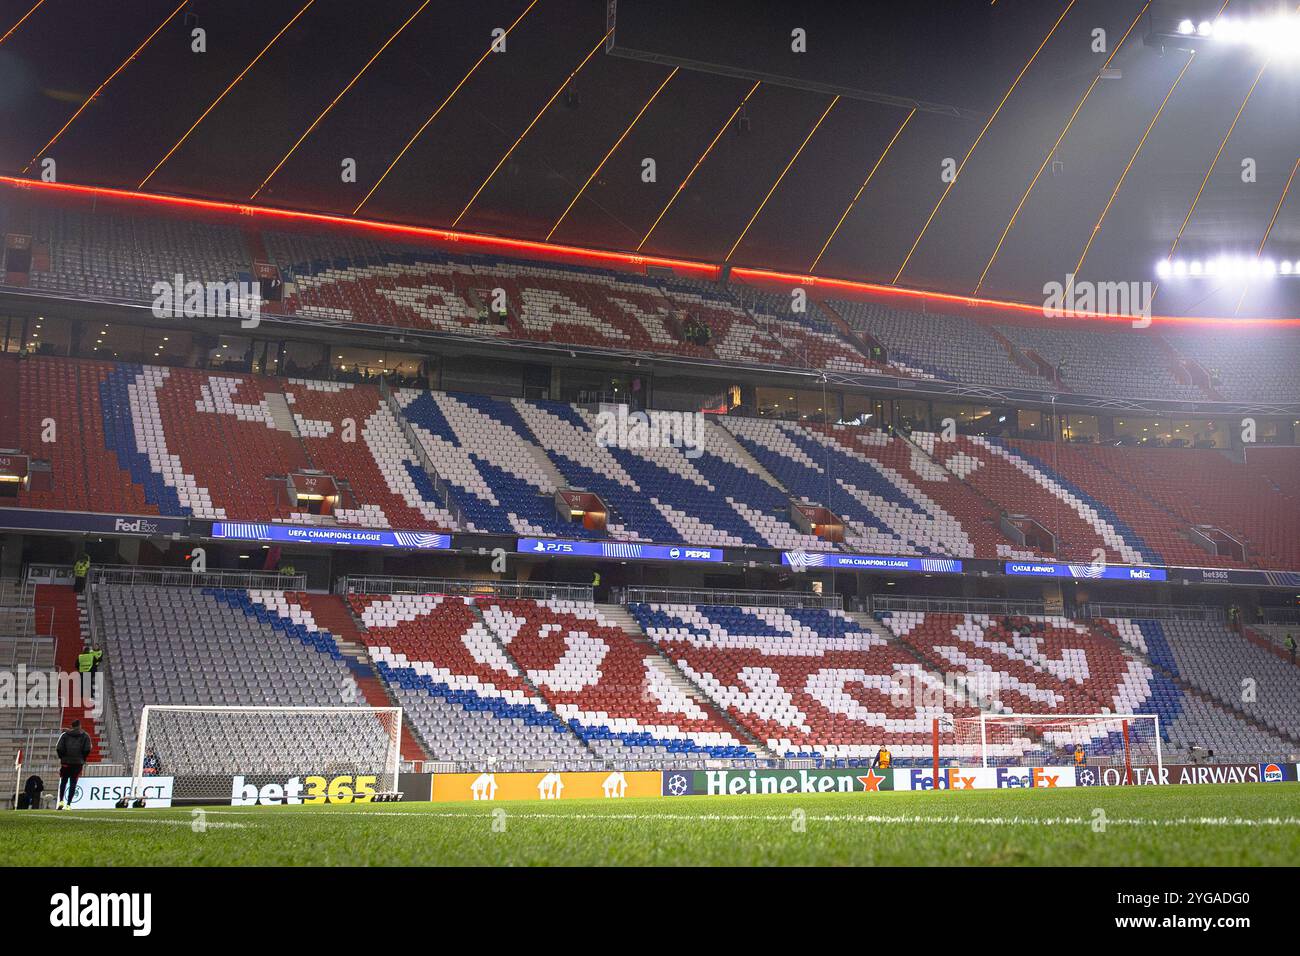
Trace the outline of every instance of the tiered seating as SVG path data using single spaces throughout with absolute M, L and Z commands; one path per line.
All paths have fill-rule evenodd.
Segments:
M 497 639 L 476 614 L 471 600 L 440 595 L 351 596 L 351 607 L 364 628 L 363 636 L 377 669 L 416 728 L 435 759 L 474 762 L 501 760 L 548 761 L 558 766 L 590 756 L 572 732 L 527 685 Z
M 136 446 L 147 455 L 152 470 L 175 493 L 182 512 L 202 518 L 236 517 L 266 521 L 283 515 L 288 507 L 282 480 L 288 473 L 310 466 L 301 445 L 291 433 L 277 429 L 265 399 L 272 381 L 251 376 L 206 373 L 194 370 L 147 367 L 132 372 L 127 387 Z
M 976 711 L 953 697 L 909 655 L 837 610 L 700 605 L 632 604 L 630 609 L 648 636 L 730 716 L 781 756 L 821 755 L 833 759 L 867 762 L 884 742 L 903 760 L 922 758 L 932 750 L 932 720 L 946 713 L 968 716 Z M 908 691 L 905 704 L 897 702 L 899 686 Z M 918 695 L 913 690 L 925 686 L 931 693 Z
M 1295 751 L 1296 745 L 1245 721 L 1202 696 L 1182 689 L 1174 682 L 1174 678 L 1185 677 L 1180 671 L 1166 633 L 1172 622 L 1153 620 L 1121 619 L 1106 619 L 1093 622 L 1098 633 L 1121 641 L 1145 655 L 1153 663 L 1152 696 L 1148 704 L 1160 717 L 1162 734 L 1175 751 L 1164 755 L 1168 763 L 1180 754 L 1201 758 L 1203 754 L 1192 754 L 1193 749 L 1212 751 L 1219 761 L 1275 759 Z
M 441 504 L 431 480 L 419 464 L 388 405 L 375 386 L 320 382 L 292 379 L 285 391 L 302 440 L 316 468 L 347 480 L 352 501 L 335 514 L 339 521 L 371 527 L 387 527 L 411 530 L 443 530 L 455 528 L 454 520 Z M 355 432 L 355 442 L 344 441 L 348 428 Z
M 1018 453 L 998 439 L 959 436 L 949 443 L 934 433 L 915 432 L 911 438 L 952 473 L 965 480 L 1009 514 L 1031 516 L 1056 535 L 1058 559 L 1093 562 L 1095 549 L 1103 549 L 1109 562 L 1132 564 L 1159 562 L 1159 555 L 1126 526 L 1107 504 L 1092 498 L 1070 483 L 1045 463 L 1054 450 L 1050 444 L 1039 445 L 1040 457 Z
M 969 319 L 940 314 L 908 311 L 889 308 L 876 303 L 833 299 L 828 303 L 855 328 L 871 336 L 887 349 L 890 359 L 921 370 L 929 375 L 946 381 L 1020 388 L 1041 389 L 1045 383 L 1044 379 L 1018 365 L 979 324 Z
M 1102 490 L 1127 519 L 1138 520 L 1153 513 L 1168 523 L 1180 526 L 1213 524 L 1245 544 L 1248 564 L 1289 569 L 1300 567 L 1300 466 L 1300 450 L 1262 447 L 1249 449 L 1244 466 L 1220 451 L 1208 449 L 1085 447 L 1062 449 L 1071 467 L 1070 478 L 1088 469 L 1104 471 L 1114 477 Z M 1218 560 L 1189 542 L 1165 557 L 1196 565 L 1232 564 L 1236 562 Z M 1139 488 L 1148 500 L 1144 502 L 1127 489 Z
M 997 693 L 994 709 L 1012 713 L 1085 714 L 1101 712 L 1138 713 L 1149 696 L 1150 668 L 1141 662 L 1127 659 L 1116 644 L 1100 639 L 1083 626 L 1058 617 L 1013 619 L 1004 622 L 985 615 L 912 612 L 888 612 L 881 618 L 894 634 L 914 648 L 938 671 L 976 676 L 987 675 Z
M 70 361 L 43 357 L 29 357 L 18 364 L 20 387 L 19 434 L 22 449 L 37 459 L 47 460 L 51 467 L 51 488 L 47 491 L 19 491 L 17 502 L 22 507 L 138 514 L 158 514 L 157 503 L 139 481 L 145 473 L 105 438 L 120 429 L 121 409 L 111 398 L 104 400 L 117 367 L 111 363 Z M 51 435 L 49 422 L 53 422 L 52 442 L 43 440 Z
M 901 473 L 878 460 L 835 441 L 827 432 L 789 423 L 728 417 L 722 422 L 744 449 L 796 496 L 831 509 L 846 521 L 846 546 L 871 553 L 972 556 L 975 550 L 962 524 Z
M 202 589 L 101 585 L 94 591 L 100 622 L 99 633 L 112 682 L 111 692 L 124 735 L 125 753 L 134 753 L 140 714 L 146 704 L 196 704 L 303 706 L 341 706 L 341 691 L 350 672 L 329 632 L 310 632 L 301 624 L 279 614 L 280 603 L 263 591 L 255 596 L 238 589 Z
M 510 404 L 478 396 L 401 389 L 396 397 L 438 475 L 445 481 L 469 531 L 583 537 L 588 534 L 581 526 L 561 521 L 553 499 L 561 478 Z
M 1253 329 L 1246 335 L 1240 330 L 1202 329 L 1163 330 L 1160 335 L 1181 354 L 1196 362 L 1208 374 L 1212 388 L 1227 400 L 1270 402 L 1300 402 L 1300 384 L 1294 371 L 1300 364 L 1300 342 L 1293 331 L 1275 332 Z
M 570 486 L 597 492 L 612 510 L 609 528 L 611 536 L 624 539 L 722 546 L 820 546 L 819 540 L 800 534 L 788 520 L 788 500 L 751 471 L 729 443 L 707 425 L 701 455 L 692 458 L 694 449 L 668 447 L 622 448 L 602 438 L 596 413 L 562 403 L 518 400 L 511 403 L 518 417 Z
M 753 753 L 739 742 L 725 724 L 675 687 L 659 667 L 662 661 L 649 646 L 638 645 L 623 629 L 605 620 L 592 605 L 559 599 L 544 602 L 480 598 L 484 619 L 555 712 L 598 754 L 605 757 L 670 758 L 683 756 L 750 757 Z
M 825 437 L 852 455 L 865 457 L 897 487 L 909 493 L 915 490 L 952 517 L 971 541 L 974 556 L 980 558 L 1031 558 L 1037 555 L 1037 550 L 1016 547 L 997 529 L 998 511 L 988 500 L 982 498 L 948 471 L 938 466 L 916 446 L 900 438 L 893 438 L 878 430 L 846 426 L 808 425 L 805 429 Z
M 1173 359 L 1161 347 L 1155 332 L 1127 327 L 1110 331 L 1088 331 L 1083 329 L 1017 325 L 999 326 L 1000 331 L 1022 349 L 1033 351 L 1055 369 L 1063 367 L 1062 380 L 1065 388 L 1070 391 L 1128 398 L 1195 401 L 1203 401 L 1211 397 L 1186 380 L 1186 373 L 1176 374 Z
M 1300 739 L 1300 670 L 1274 654 L 1245 640 L 1222 625 L 1209 622 L 1176 620 L 1159 622 L 1168 648 L 1169 669 L 1216 699 L 1249 715 L 1261 724 L 1294 740 Z
M 822 369 L 845 372 L 901 374 L 902 369 L 887 369 L 871 361 L 853 346 L 844 341 L 815 313 L 791 314 L 787 305 L 782 310 L 771 297 L 755 296 L 751 290 L 745 290 L 747 300 L 753 302 L 754 309 L 747 309 L 738 303 L 732 291 L 713 284 L 676 279 L 665 283 L 665 292 L 679 311 L 693 315 L 708 325 L 711 335 L 710 346 L 720 357 L 740 363 Z
M 33 268 L 28 281 L 33 289 L 81 297 L 151 303 L 155 300 L 154 283 L 182 274 L 185 282 L 225 282 L 251 279 L 251 263 L 242 235 L 235 227 L 173 217 L 91 212 L 33 204 L 31 219 L 34 246 L 48 251 L 49 272 Z
M 1019 714 L 1074 715 L 1105 713 L 1134 714 L 1160 712 L 1152 700 L 1157 680 L 1149 664 L 1126 657 L 1117 643 L 1095 634 L 1086 627 L 1055 616 L 998 620 L 985 615 L 908 612 L 886 612 L 880 616 L 885 625 L 938 672 L 959 676 L 976 694 L 989 700 L 991 711 Z M 1100 726 L 1091 731 L 1073 728 L 1066 734 L 1028 735 L 991 744 L 989 757 L 1061 760 L 1060 754 L 1081 743 L 1093 757 L 1123 752 L 1123 732 Z

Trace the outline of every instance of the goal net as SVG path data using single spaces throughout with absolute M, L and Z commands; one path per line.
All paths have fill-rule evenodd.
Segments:
M 399 768 L 402 710 L 396 707 L 295 707 L 150 705 L 143 708 L 134 758 L 132 793 L 140 795 L 151 777 L 171 777 L 173 803 L 324 803 L 365 802 L 396 791 Z
M 984 714 L 977 717 L 958 718 L 952 721 L 956 754 L 960 760 L 978 760 L 980 766 L 1070 766 L 1075 765 L 1124 767 L 1128 772 L 1135 766 L 1161 766 L 1159 719 L 1155 714 L 1107 715 Z

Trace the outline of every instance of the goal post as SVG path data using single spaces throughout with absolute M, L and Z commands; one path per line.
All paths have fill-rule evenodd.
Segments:
M 148 705 L 143 708 L 137 735 L 132 776 L 132 795 L 139 798 L 150 777 L 171 777 L 173 803 L 282 802 L 363 802 L 397 793 L 403 711 L 398 707 Z
M 1134 766 L 1153 766 L 1159 771 L 1163 768 L 1159 719 L 1157 714 L 1098 714 L 1076 715 L 1039 714 L 982 714 L 974 717 L 957 718 L 952 721 L 954 753 L 959 760 L 976 760 L 981 767 L 1075 765 L 1123 767 L 1128 780 Z

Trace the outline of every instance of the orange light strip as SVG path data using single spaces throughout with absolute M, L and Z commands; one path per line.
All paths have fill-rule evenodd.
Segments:
M 247 217 L 257 217 L 303 224 L 339 226 L 387 235 L 454 243 L 459 245 L 572 258 L 581 261 L 607 263 L 640 268 L 650 265 L 675 269 L 713 280 L 721 275 L 721 265 L 699 261 L 492 236 L 321 213 L 66 183 L 51 183 L 0 174 L 0 185 L 78 196 Z M 843 279 L 821 277 L 749 267 L 735 267 L 731 273 L 739 277 L 800 285 L 815 286 L 868 294 L 878 294 L 1043 316 L 1043 305 L 973 297 Z M 1300 327 L 1300 318 L 1274 318 L 1234 319 L 1229 317 L 1157 316 L 1152 321 L 1195 324 L 1290 326 Z M 1138 317 L 1081 313 L 1080 318 L 1107 321 L 1131 321 Z
M 894 277 L 893 283 L 897 284 L 908 264 L 942 205 L 957 182 L 967 162 L 1018 85 L 1075 4 L 1077 0 L 1070 1 L 1012 83 L 965 155 L 952 179 L 947 185 Z
M 1128 162 L 1091 233 L 1072 274 L 1077 278 L 1080 274 L 1084 262 L 1093 242 L 1101 230 L 1105 218 L 1113 204 L 1129 172 L 1176 89 L 1195 58 L 1195 52 L 1192 52 L 1170 88 L 1150 122 Z
M 590 184 L 622 143 L 662 91 L 679 71 L 680 67 L 674 67 L 668 75 L 645 103 L 630 123 L 607 152 L 586 180 L 547 234 L 546 239 L 549 241 Z
M 732 122 L 762 84 L 760 80 L 754 84 L 719 129 L 686 176 L 679 185 L 668 202 L 655 219 L 637 247 L 638 251 L 643 247 L 695 173 L 713 149 Z
M 850 213 L 882 164 L 903 131 L 917 112 L 917 108 L 912 108 L 892 137 L 872 168 L 823 244 L 816 257 L 808 268 L 810 274 L 815 272 L 818 264 Z
M 390 163 L 383 173 L 363 198 L 352 211 L 355 216 L 367 202 L 407 152 L 433 122 L 484 62 L 492 55 L 497 41 L 494 40 L 475 63 L 425 121 Z M 505 31 L 501 39 L 505 39 L 536 5 L 539 0 L 530 0 L 529 4 Z
M 1300 170 L 1300 158 L 1298 158 L 1287 180 L 1282 193 L 1274 209 L 1269 223 L 1257 250 L 1256 259 L 1261 257 L 1281 210 L 1290 191 L 1292 183 L 1296 176 L 1297 170 Z M 1242 291 L 1234 311 L 1234 315 L 1239 314 L 1250 287 L 1248 284 Z
M 384 43 L 321 112 L 300 136 L 259 185 L 250 195 L 249 199 L 255 199 L 304 141 L 319 125 L 340 100 L 352 89 L 370 67 L 383 53 L 419 15 L 428 5 L 431 0 L 424 0 L 420 5 L 407 19 Z
M 143 188 L 154 175 L 180 147 L 209 114 L 219 105 L 226 96 L 252 69 L 256 64 L 271 48 L 306 12 L 314 4 L 315 0 L 308 1 L 294 16 L 266 45 L 203 112 L 193 124 L 167 152 L 150 172 L 138 184 L 137 189 Z
M 841 96 L 837 94 L 832 100 L 809 131 L 798 148 L 783 169 L 753 214 L 729 251 L 724 261 L 729 262 L 739 246 L 771 197 L 828 115 L 840 100 Z
M 453 221 L 452 226 L 457 226 L 484 190 L 524 139 L 549 108 L 559 97 L 577 75 L 594 56 L 608 39 L 609 33 L 606 33 L 570 73 L 538 111 L 512 144 L 500 158 L 488 175 L 474 192 L 467 203 Z
M 39 150 L 21 171 L 25 175 L 30 169 L 100 94 L 145 48 L 162 29 L 188 4 L 190 0 L 183 0 L 149 35 L 86 99 L 83 103 L 47 143 Z
M 1257 250 L 1257 257 L 1261 256 L 1282 208 L 1288 195 L 1293 181 L 1300 166 L 1300 159 L 1297 160 L 1288 178 L 1282 194 L 1274 210 L 1268 226 Z
M 1029 197 L 1065 137 L 1101 79 L 1102 72 L 1108 68 L 1132 32 L 1150 7 L 1150 0 L 1147 2 L 1135 18 L 1103 66 L 1094 77 L 1052 146 L 1017 205 L 1003 232 L 974 289 L 974 295 L 979 293 L 998 255 Z
M 46 0 L 38 0 L 3 36 L 0 36 L 0 44 L 2 44 L 10 38 L 21 26 Z
M 1268 66 L 1267 60 L 1261 67 L 1233 119 L 1212 162 L 1209 167 L 1189 209 L 1173 241 L 1167 260 L 1171 261 L 1177 249 L 1183 234 L 1193 215 L 1199 201 L 1235 127 Z

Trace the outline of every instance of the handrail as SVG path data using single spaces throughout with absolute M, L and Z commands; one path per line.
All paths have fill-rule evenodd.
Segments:
M 690 604 L 843 609 L 843 600 L 840 595 L 820 595 L 809 592 L 793 591 L 756 591 L 635 586 L 626 588 L 622 594 L 627 603 Z
M 1165 605 L 1125 604 L 1101 602 L 1092 602 L 1080 606 L 1078 617 L 1083 618 L 1112 618 L 1135 619 L 1192 620 L 1223 623 L 1226 618 L 1222 608 L 1203 605 Z
M 908 611 L 938 613 L 972 613 L 997 615 L 1042 616 L 1046 614 L 1045 605 L 1040 601 L 987 598 L 956 598 L 916 597 L 893 595 L 871 595 L 871 611 Z
M 88 577 L 89 584 L 93 587 L 102 584 L 129 586 L 249 588 L 283 591 L 300 591 L 306 589 L 306 574 L 218 569 L 196 572 L 187 567 L 140 567 L 124 565 L 100 565 L 92 567 Z
M 434 488 L 443 498 L 442 505 L 452 517 L 455 529 L 464 528 L 464 523 L 461 510 L 452 497 L 450 488 L 439 474 L 412 424 L 406 417 L 385 379 L 381 377 L 379 381 L 379 391 L 421 467 L 429 478 Z
M 492 580 L 404 577 L 362 575 L 345 575 L 337 580 L 335 590 L 336 594 L 441 594 L 465 596 L 482 596 L 542 600 L 561 599 L 587 603 L 594 602 L 593 588 L 589 585 L 554 582 L 523 582 Z

